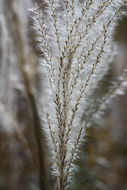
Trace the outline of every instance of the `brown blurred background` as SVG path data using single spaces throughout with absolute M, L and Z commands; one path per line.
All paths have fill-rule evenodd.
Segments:
M 29 102 L 29 97 L 24 87 L 24 76 L 21 70 L 24 63 L 27 75 L 30 82 L 30 88 L 34 89 L 34 93 L 37 97 L 41 96 L 41 81 L 44 78 L 37 73 L 37 58 L 39 53 L 35 46 L 34 34 L 31 29 L 31 18 L 25 14 L 27 9 L 31 4 L 29 0 L 26 4 L 26 0 L 21 1 L 7 0 L 1 0 L 0 3 L 0 190 L 39 190 L 39 171 L 38 156 L 35 133 L 32 126 L 31 113 Z M 114 100 L 103 116 L 104 121 L 102 126 L 95 124 L 88 128 L 85 143 L 81 148 L 82 152 L 80 158 L 77 162 L 77 171 L 75 174 L 74 182 L 70 188 L 72 190 L 127 190 L 127 96 L 127 92 L 123 95 Z M 116 79 L 127 66 L 127 18 L 125 15 L 119 22 L 114 33 L 114 40 L 118 43 L 119 51 L 109 73 L 105 76 L 104 80 L 98 89 L 99 94 L 103 94 L 109 86 L 111 80 Z M 41 142 L 45 153 L 43 160 L 48 182 L 47 190 L 50 190 L 54 181 L 49 171 L 50 165 L 50 157 L 43 137 Z

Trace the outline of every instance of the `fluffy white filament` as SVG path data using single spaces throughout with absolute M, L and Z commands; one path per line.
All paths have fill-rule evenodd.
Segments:
M 124 89 L 126 78 L 122 78 L 118 84 L 114 84 L 109 92 L 100 103 L 97 108 L 91 110 L 91 102 L 89 98 L 98 85 L 98 83 L 107 72 L 110 64 L 113 59 L 116 49 L 112 40 L 112 36 L 115 25 L 117 21 L 118 15 L 121 15 L 121 11 L 127 0 L 86 0 L 82 1 L 74 0 L 66 0 L 62 1 L 58 0 L 45 0 L 40 6 L 35 4 L 33 11 L 34 26 L 39 47 L 43 56 L 40 60 L 40 67 L 45 78 L 45 93 L 43 97 L 43 110 L 42 117 L 45 124 L 45 129 L 53 156 L 53 170 L 55 175 L 58 176 L 57 189 L 62 190 L 67 189 L 73 167 L 73 162 L 77 155 L 78 149 L 85 133 L 85 128 L 92 117 L 95 113 L 97 114 L 106 107 L 108 103 L 115 95 L 119 94 L 119 89 Z M 85 121 L 81 122 L 84 108 L 87 111 Z

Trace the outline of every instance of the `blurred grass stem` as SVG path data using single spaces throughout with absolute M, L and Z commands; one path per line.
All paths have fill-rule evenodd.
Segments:
M 28 75 L 24 68 L 26 63 L 27 63 L 28 59 L 25 54 L 25 44 L 23 40 L 23 37 L 21 32 L 22 26 L 21 20 L 17 10 L 14 9 L 14 4 L 17 3 L 13 0 L 4 0 L 4 6 L 6 18 L 9 34 L 13 40 L 15 47 L 15 51 L 17 58 L 18 56 L 19 65 L 23 79 L 24 86 L 26 94 L 28 104 L 29 108 L 31 122 L 34 130 L 35 138 L 37 146 L 38 157 L 39 167 L 38 166 L 39 171 L 40 185 L 40 190 L 46 190 L 46 176 L 44 160 L 44 154 L 42 142 L 42 131 L 40 131 L 41 129 L 40 121 L 36 105 L 34 96 L 30 86 L 30 83 Z M 7 11 L 6 9 L 7 7 Z

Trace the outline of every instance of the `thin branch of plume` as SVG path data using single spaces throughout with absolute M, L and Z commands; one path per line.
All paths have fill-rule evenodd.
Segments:
M 61 190 L 65 190 L 67 189 L 73 173 L 74 161 L 77 158 L 80 145 L 83 141 L 83 137 L 85 136 L 85 130 L 89 122 L 96 114 L 98 117 L 111 101 L 119 92 L 123 92 L 127 84 L 127 77 L 120 78 L 118 82 L 112 85 L 108 93 L 103 97 L 98 106 L 93 109 L 93 102 L 91 103 L 90 98 L 96 88 L 107 72 L 117 50 L 116 44 L 112 41 L 113 32 L 118 19 L 121 15 L 125 13 L 122 8 L 126 4 L 127 0 L 87 0 L 83 1 L 73 0 L 68 1 L 68 0 L 61 1 L 57 0 L 44 0 L 45 8 L 42 9 L 36 2 L 32 11 L 32 15 L 34 23 L 33 27 L 36 33 L 37 46 L 38 46 L 42 55 L 39 59 L 41 71 L 45 77 L 44 85 L 45 87 L 45 92 L 43 93 L 43 97 L 40 101 L 43 106 L 42 119 L 45 124 L 44 128 L 52 154 L 52 162 L 53 172 L 57 177 L 56 189 Z M 85 109 L 85 113 L 83 113 L 84 107 Z

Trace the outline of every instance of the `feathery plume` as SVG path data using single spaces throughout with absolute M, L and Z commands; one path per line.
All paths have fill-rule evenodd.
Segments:
M 73 0 L 68 1 L 68 0 L 61 1 L 57 0 L 45 0 L 44 2 L 45 6 L 44 11 L 36 2 L 32 12 L 34 23 L 34 28 L 36 32 L 36 37 L 42 56 L 40 59 L 40 67 L 45 77 L 45 94 L 43 94 L 43 101 L 41 100 L 43 107 L 42 117 L 45 124 L 45 130 L 52 153 L 53 161 L 53 171 L 57 178 L 56 190 L 67 190 L 73 169 L 73 162 L 77 156 L 78 150 L 85 134 L 85 128 L 94 115 L 99 115 L 99 112 L 104 109 L 113 97 L 117 95 L 121 88 L 122 88 L 124 92 L 127 77 L 122 78 L 118 83 L 111 87 L 111 89 L 105 97 L 103 97 L 97 108 L 93 109 L 91 104 L 90 97 L 98 86 L 98 82 L 103 78 L 108 71 L 109 66 L 113 59 L 117 49 L 115 44 L 112 39 L 113 32 L 118 18 L 121 14 L 125 14 L 121 8 L 126 4 L 126 0 L 87 0 L 83 1 Z M 84 107 L 86 112 L 84 121 L 81 123 Z

